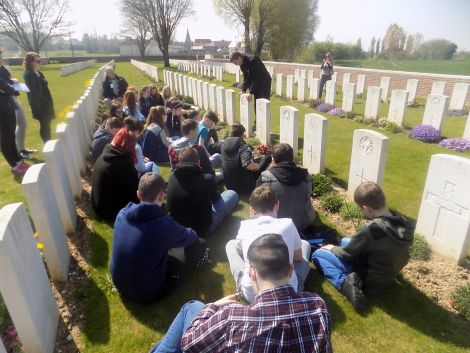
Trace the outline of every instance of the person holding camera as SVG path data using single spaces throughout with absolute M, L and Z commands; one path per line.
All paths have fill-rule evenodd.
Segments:
M 323 62 L 321 66 L 322 73 L 321 74 L 319 92 L 319 98 L 321 98 L 326 81 L 331 80 L 334 72 L 334 61 L 332 56 L 330 52 L 327 52 L 323 60 Z

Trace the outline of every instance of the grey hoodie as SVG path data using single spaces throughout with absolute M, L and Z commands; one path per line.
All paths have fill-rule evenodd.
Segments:
M 90 148 L 91 156 L 92 154 L 93 163 L 95 163 L 98 158 L 102 153 L 106 145 L 112 142 L 113 137 L 104 127 L 100 126 L 95 132 L 92 140 L 92 144 Z

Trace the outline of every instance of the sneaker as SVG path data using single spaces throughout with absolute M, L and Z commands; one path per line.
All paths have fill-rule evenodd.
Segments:
M 22 151 L 20 153 L 20 157 L 24 160 L 32 160 L 32 159 L 31 155 Z
M 38 152 L 38 150 L 26 148 L 24 148 L 24 149 L 20 151 L 20 153 L 25 154 L 33 154 Z
M 367 299 L 363 291 L 363 285 L 362 281 L 360 277 L 356 272 L 353 272 L 346 276 L 342 286 L 341 291 L 348 299 L 352 304 L 354 308 L 357 312 L 363 312 L 367 307 Z

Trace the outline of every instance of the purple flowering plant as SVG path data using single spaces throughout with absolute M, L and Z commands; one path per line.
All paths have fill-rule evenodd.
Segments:
M 346 112 L 340 108 L 334 108 L 329 111 L 328 112 L 329 115 L 338 116 L 340 116 L 344 114 Z
M 435 129 L 433 126 L 429 125 L 416 125 L 411 131 L 411 137 L 418 140 L 429 143 L 433 143 L 438 142 L 441 140 L 441 136 L 439 130 Z
M 463 152 L 470 151 L 470 140 L 463 138 L 446 138 L 439 143 L 439 145 L 443 147 L 454 151 Z
M 316 108 L 317 111 L 321 112 L 326 113 L 335 108 L 332 104 L 326 103 L 321 103 L 323 104 L 319 104 Z

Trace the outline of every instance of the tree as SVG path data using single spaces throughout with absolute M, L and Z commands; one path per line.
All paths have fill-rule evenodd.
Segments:
M 252 16 L 253 20 L 252 51 L 255 55 L 260 56 L 263 48 L 265 44 L 268 39 L 268 34 L 273 11 L 275 5 L 275 1 L 269 0 L 258 0 L 256 6 L 256 15 Z
M 228 24 L 241 23 L 244 28 L 244 41 L 245 49 L 246 53 L 251 53 L 251 29 L 250 27 L 255 6 L 256 3 L 255 0 L 214 0 L 214 4 L 216 13 L 224 18 Z
M 414 48 L 414 36 L 410 34 L 411 35 L 408 35 L 406 42 L 405 51 L 408 56 L 410 56 L 413 54 Z
M 69 9 L 69 0 L 0 0 L 0 33 L 16 42 L 20 48 L 26 51 L 33 51 L 39 53 L 47 41 L 54 37 L 64 36 L 66 24 L 64 18 Z
M 151 41 L 151 35 L 148 24 L 144 17 L 141 16 L 141 14 L 137 13 L 136 9 L 133 5 L 133 1 L 125 0 L 121 0 L 120 8 L 125 25 L 123 33 L 125 37 L 129 39 L 137 45 L 141 59 L 144 60 L 145 56 L 146 50 Z
M 382 46 L 384 51 L 386 51 L 387 57 L 397 57 L 403 49 L 404 45 L 404 37 L 406 40 L 406 36 L 404 28 L 395 23 L 394 23 L 389 26 L 385 35 L 382 41 Z
M 457 45 L 449 40 L 443 39 L 435 39 L 424 42 L 418 49 L 417 47 L 417 52 L 418 56 L 422 59 L 445 60 L 451 59 L 457 50 Z
M 381 39 L 379 37 L 376 42 L 376 48 L 375 53 L 376 57 L 378 54 L 379 56 L 380 50 Z
M 369 55 L 370 57 L 374 57 L 375 51 L 375 47 L 376 41 L 375 36 L 373 36 L 370 43 L 369 50 L 368 49 Z

